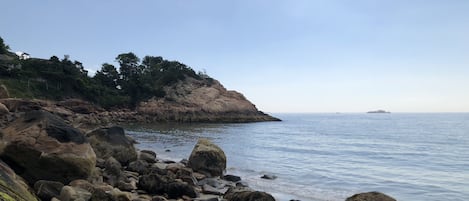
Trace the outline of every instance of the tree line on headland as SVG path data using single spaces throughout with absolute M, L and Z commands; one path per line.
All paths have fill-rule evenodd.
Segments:
M 168 61 L 159 56 L 146 56 L 141 59 L 132 52 L 117 55 L 116 60 L 118 67 L 108 63 L 104 63 L 94 76 L 90 77 L 81 62 L 77 61 L 71 61 L 67 55 L 61 60 L 57 56 L 53 56 L 48 59 L 30 58 L 32 59 L 22 59 L 15 54 L 9 51 L 9 48 L 0 37 L 0 82 L 8 87 L 12 97 L 25 98 L 34 98 L 54 100 L 62 100 L 68 98 L 80 98 L 97 104 L 105 108 L 133 108 L 140 102 L 148 99 L 152 97 L 165 97 L 164 87 L 184 79 L 190 77 L 200 80 L 205 79 L 209 81 L 208 83 L 213 80 L 204 73 L 197 73 L 190 67 L 177 61 Z

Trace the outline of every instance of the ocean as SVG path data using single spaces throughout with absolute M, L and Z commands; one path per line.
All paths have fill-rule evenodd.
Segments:
M 443 200 L 462 201 L 469 201 L 469 113 L 412 114 L 408 113 L 374 114 L 360 114 L 272 114 L 284 121 L 237 124 L 169 124 L 135 125 L 127 127 L 127 133 L 139 142 L 137 148 L 154 150 L 160 158 L 175 160 L 188 158 L 199 137 L 208 138 L 221 147 L 227 156 L 227 174 L 239 175 L 254 189 L 271 193 L 278 200 L 298 199 L 304 201 L 338 201 L 360 192 L 378 191 L 389 195 L 400 201 L 439 201 Z M 272 174 L 278 177 L 274 180 L 267 180 L 259 178 L 265 174 Z

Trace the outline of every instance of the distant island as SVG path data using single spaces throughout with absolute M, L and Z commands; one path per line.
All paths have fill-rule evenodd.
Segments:
M 391 112 L 383 110 L 376 110 L 372 111 L 368 111 L 367 113 L 391 113 Z

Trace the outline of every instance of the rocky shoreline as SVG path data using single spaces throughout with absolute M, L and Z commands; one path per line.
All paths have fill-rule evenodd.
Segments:
M 205 139 L 200 139 L 187 160 L 177 161 L 169 161 L 158 158 L 158 154 L 150 150 L 137 150 L 134 145 L 136 142 L 126 134 L 123 128 L 115 126 L 102 127 L 94 129 L 78 128 L 72 125 L 77 122 L 43 109 L 35 110 L 28 107 L 18 107 L 18 110 L 31 109 L 30 111 L 1 113 L 4 121 L 0 130 L 0 200 L 18 200 L 32 201 L 36 200 L 71 201 L 143 201 L 188 200 L 211 201 L 226 200 L 231 201 L 252 200 L 271 201 L 276 200 L 270 194 L 252 189 L 239 177 L 234 175 L 225 175 L 226 163 L 227 159 L 222 149 Z M 377 192 L 371 192 L 352 196 L 347 201 L 371 200 L 384 201 L 390 201 L 395 199 Z

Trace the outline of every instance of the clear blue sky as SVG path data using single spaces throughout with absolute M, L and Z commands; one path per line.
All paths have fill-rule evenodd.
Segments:
M 142 57 L 146 55 L 161 56 L 168 59 L 181 61 L 198 71 L 205 69 L 209 75 L 219 80 L 229 89 L 240 91 L 260 109 L 266 112 L 363 112 L 376 109 L 383 109 L 395 112 L 469 112 L 469 1 L 465 0 L 302 0 L 236 0 L 179 0 L 101 1 L 21 0 L 5 1 L 1 1 L 0 23 L 0 35 L 14 51 L 26 51 L 34 57 L 49 58 L 52 54 L 62 58 L 66 53 L 74 60 L 82 61 L 87 69 L 95 71 L 105 62 L 112 62 L 118 54 L 131 51 Z

